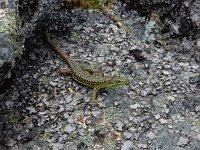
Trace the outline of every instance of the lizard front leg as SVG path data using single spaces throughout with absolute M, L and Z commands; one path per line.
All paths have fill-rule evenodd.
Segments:
M 99 88 L 94 87 L 93 90 L 92 97 L 92 101 L 98 106 L 99 106 L 99 102 L 97 100 L 97 93 L 99 90 Z

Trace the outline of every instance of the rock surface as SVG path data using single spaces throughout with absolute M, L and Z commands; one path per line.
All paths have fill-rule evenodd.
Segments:
M 11 70 L 15 65 L 14 66 L 15 62 L 15 54 L 13 45 L 11 44 L 11 40 L 9 35 L 5 33 L 0 33 L 0 50 L 1 48 L 0 55 L 0 88 L 3 84 L 5 79 L 7 79 L 11 77 Z
M 15 2 L 9 2 L 6 0 L 4 0 L 0 2 L 0 45 L 0 87 L 4 84 L 5 80 L 10 78 L 11 76 L 11 71 L 15 66 L 16 61 L 15 59 L 20 57 L 21 55 L 20 50 L 16 49 L 18 48 L 16 41 L 16 31 L 15 29 L 17 28 L 15 22 L 16 24 L 15 12 L 14 12 L 16 8 L 15 7 L 13 4 Z
M 126 7 L 122 3 L 118 2 L 109 9 L 115 16 L 108 16 L 101 10 L 87 10 L 75 9 L 68 12 L 64 9 L 60 16 L 56 14 L 55 19 L 47 18 L 46 25 L 44 21 L 44 17 L 42 17 L 34 23 L 34 17 L 40 14 L 36 9 L 30 11 L 22 9 L 30 16 L 24 18 L 28 23 L 22 25 L 22 29 L 19 32 L 25 40 L 25 47 L 28 52 L 25 59 L 20 62 L 13 71 L 15 78 L 13 78 L 7 83 L 7 87 L 0 94 L 0 133 L 0 149 L 43 149 L 47 150 L 54 149 L 86 150 L 95 149 L 117 150 L 122 149 L 133 149 L 137 150 L 156 149 L 164 150 L 169 149 L 186 149 L 190 150 L 199 149 L 200 145 L 200 129 L 199 124 L 200 120 L 199 67 L 195 45 L 200 45 L 187 39 L 180 41 L 171 38 L 170 34 L 165 34 L 158 32 L 160 28 L 156 21 L 146 19 L 133 10 L 129 11 L 125 11 Z M 129 78 L 129 85 L 100 91 L 97 98 L 102 105 L 100 108 L 93 104 L 91 100 L 92 90 L 77 83 L 70 77 L 61 75 L 55 71 L 59 66 L 67 66 L 60 57 L 53 53 L 39 35 L 42 28 L 38 22 L 42 21 L 46 28 L 52 20 L 53 22 L 60 17 L 67 17 L 63 20 L 55 22 L 49 29 L 49 34 L 52 40 L 57 41 L 57 46 L 69 53 L 72 58 L 79 63 L 94 67 L 96 66 L 102 69 L 104 75 L 113 75 L 117 74 Z M 57 6 L 57 1 L 50 1 L 41 3 L 34 3 L 27 6 L 41 6 L 41 16 L 45 16 L 48 14 L 42 13 L 42 10 L 50 11 L 54 15 L 54 9 L 58 13 L 59 8 L 55 7 L 48 9 L 46 4 L 52 3 L 52 6 Z M 61 27 L 66 27 L 70 28 L 61 32 L 54 32 L 62 29 L 56 27 L 61 23 Z M 67 19 L 72 20 L 63 26 L 62 25 Z M 28 31 L 26 27 L 33 27 Z M 171 45 L 165 45 L 168 41 Z M 34 1 L 23 1 L 29 3 Z M 187 51 L 190 47 L 192 51 Z

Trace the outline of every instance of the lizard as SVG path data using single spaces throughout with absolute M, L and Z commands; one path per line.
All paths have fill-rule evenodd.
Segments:
M 99 106 L 99 104 L 97 100 L 97 94 L 100 89 L 106 88 L 110 88 L 119 86 L 124 85 L 128 85 L 128 79 L 127 79 L 123 77 L 114 75 L 115 76 L 103 76 L 100 70 L 94 68 L 81 65 L 76 62 L 66 53 L 62 50 L 56 47 L 49 39 L 46 33 L 45 32 L 45 37 L 48 44 L 53 51 L 57 54 L 68 64 L 69 68 L 59 68 L 58 70 L 61 74 L 66 75 L 71 75 L 72 78 L 79 83 L 93 89 L 92 96 L 92 101 Z

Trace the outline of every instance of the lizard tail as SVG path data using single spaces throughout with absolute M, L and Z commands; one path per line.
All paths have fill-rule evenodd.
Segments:
M 53 51 L 60 56 L 65 60 L 67 56 L 68 58 L 69 56 L 70 55 L 66 53 L 57 47 L 54 45 L 56 45 L 55 42 L 54 42 L 50 40 L 49 39 L 49 38 L 46 32 L 45 31 L 44 38 L 45 36 L 45 40 Z

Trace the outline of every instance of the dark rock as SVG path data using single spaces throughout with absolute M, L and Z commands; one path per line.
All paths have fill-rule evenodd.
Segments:
M 0 9 L 5 9 L 6 7 L 6 1 L 1 1 L 0 4 Z
M 136 61 L 140 62 L 145 60 L 145 58 L 142 54 L 142 50 L 136 49 L 132 50 L 130 50 L 130 53 L 135 57 Z
M 199 7 L 200 9 L 200 4 L 198 1 L 194 1 L 174 0 L 163 0 L 159 1 L 155 0 L 156 1 L 146 0 L 139 0 L 133 1 L 129 0 L 127 1 L 121 0 L 122 2 L 126 2 L 128 9 L 132 9 L 136 10 L 141 14 L 153 20 L 160 20 L 164 25 L 164 27 L 162 31 L 164 33 L 170 32 L 172 38 L 179 38 L 193 36 L 191 37 L 196 38 L 199 34 L 199 17 L 196 17 L 200 15 Z
M 13 139 L 8 139 L 4 144 L 6 145 L 4 146 L 13 147 L 17 142 L 17 141 Z
M 5 80 L 6 79 L 10 78 L 11 74 L 11 70 L 15 65 L 15 54 L 16 56 L 15 51 L 13 45 L 11 44 L 11 40 L 8 34 L 2 33 L 0 35 L 0 50 L 1 48 L 0 55 L 0 87 L 2 86 Z
M 174 51 L 180 52 L 186 54 L 184 53 L 190 54 L 187 56 L 188 58 L 193 57 L 198 62 L 200 62 L 199 42 L 200 28 L 199 18 L 200 14 L 200 3 L 197 1 L 172 0 L 163 0 L 159 1 L 155 0 L 156 1 L 144 0 L 135 0 L 137 1 L 126 0 L 128 1 L 120 0 L 127 5 L 128 9 L 133 9 L 140 13 L 142 15 L 149 18 L 149 19 L 153 21 L 158 22 L 158 24 L 162 23 L 161 28 L 161 33 L 163 36 L 163 42 L 162 43 L 158 42 L 160 44 L 164 46 L 168 45 L 172 45 L 171 49 Z M 141 57 L 138 57 L 139 61 Z M 195 45 L 195 40 L 197 41 Z M 157 45 L 156 42 L 155 45 Z M 137 56 L 136 59 L 137 61 Z
M 192 95 L 189 95 L 185 97 L 183 102 L 182 103 L 184 107 L 185 108 L 191 111 L 195 111 L 195 107 L 200 103 L 200 98 L 198 94 L 194 95 L 196 94 Z
M 31 41 L 30 37 L 34 37 L 37 35 L 41 35 L 41 33 L 51 26 L 55 32 L 60 30 L 65 31 L 69 22 L 73 22 L 72 21 L 69 17 L 69 12 L 67 11 L 62 10 L 61 5 L 61 1 L 59 0 L 53 0 L 47 1 L 39 0 L 33 1 L 23 0 L 19 0 L 18 2 L 19 18 L 20 23 L 21 21 L 21 26 L 19 31 L 18 32 L 18 40 L 19 38 L 21 42 L 22 40 L 26 46 L 27 45 L 29 44 L 25 42 Z
M 194 77 L 190 77 L 189 80 L 190 85 L 191 84 L 195 84 L 195 85 L 197 89 L 200 88 L 200 75 Z
M 17 28 L 15 14 L 15 7 L 16 9 L 15 3 L 14 1 L 4 0 L 0 2 L 1 13 L 0 14 L 0 25 L 1 23 L 0 32 L 0 89 L 3 84 L 4 84 L 5 80 L 10 78 L 12 69 L 15 67 L 16 60 L 21 57 L 22 48 L 21 48 L 20 44 L 16 42 L 16 30 Z
M 87 144 L 83 143 L 85 142 L 80 142 L 77 146 L 77 150 L 87 150 L 88 147 Z

